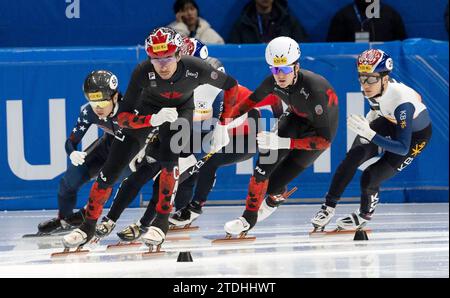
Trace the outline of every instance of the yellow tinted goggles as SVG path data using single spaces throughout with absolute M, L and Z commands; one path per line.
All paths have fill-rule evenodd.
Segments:
M 89 103 L 93 109 L 94 108 L 98 107 L 100 108 L 104 108 L 108 107 L 111 103 L 111 101 L 109 100 L 105 100 L 101 101 L 89 101 Z

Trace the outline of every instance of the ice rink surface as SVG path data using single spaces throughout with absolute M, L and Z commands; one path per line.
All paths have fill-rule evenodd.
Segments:
M 309 238 L 312 227 L 308 220 L 319 210 L 320 205 L 283 205 L 267 220 L 259 223 L 248 235 L 257 237 L 256 241 L 249 243 L 211 245 L 211 240 L 224 236 L 223 225 L 226 221 L 236 218 L 242 213 L 244 207 L 205 207 L 203 215 L 194 223 L 201 228 L 195 232 L 170 234 L 170 237 L 182 237 L 191 239 L 176 241 L 168 240 L 163 245 L 166 255 L 144 258 L 141 254 L 148 249 L 144 246 L 123 251 L 106 251 L 106 245 L 116 243 L 118 239 L 114 232 L 139 219 L 144 209 L 132 209 L 126 210 L 113 233 L 90 251 L 87 255 L 56 260 L 50 259 L 50 254 L 62 250 L 60 239 L 22 239 L 21 235 L 36 232 L 38 223 L 55 215 L 55 211 L 0 212 L 0 277 L 195 277 L 270 277 L 274 278 L 293 277 L 425 277 L 449 277 L 449 204 L 380 204 L 377 208 L 374 218 L 367 227 L 372 229 L 368 241 L 353 241 L 353 235 L 328 236 L 319 238 Z M 358 206 L 341 204 L 337 209 L 336 216 L 328 228 L 334 228 L 334 220 L 355 210 Z M 190 251 L 194 262 L 176 262 L 180 251 Z

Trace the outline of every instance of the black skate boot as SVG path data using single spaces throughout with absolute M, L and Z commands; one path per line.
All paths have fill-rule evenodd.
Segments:
M 251 229 L 256 225 L 258 217 L 258 212 L 251 211 L 245 210 L 242 216 L 247 222 L 249 225 L 249 227 L 247 231 Z
M 59 231 L 63 230 L 63 225 L 62 227 L 61 219 L 57 218 L 52 218 L 54 219 L 47 220 L 43 222 L 39 223 L 38 228 L 38 234 L 36 235 L 48 235 L 59 232 Z
M 58 218 L 54 218 L 43 222 L 38 225 L 38 235 L 44 235 L 65 234 L 81 225 L 84 219 L 84 209 L 82 209 L 70 215 L 63 219 Z
M 189 225 L 195 220 L 202 214 L 202 206 L 199 202 L 193 201 L 185 207 L 179 210 L 168 218 L 171 225 L 177 226 L 184 226 Z

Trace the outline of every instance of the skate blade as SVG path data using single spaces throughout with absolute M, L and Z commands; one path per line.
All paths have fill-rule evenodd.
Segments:
M 71 250 L 67 248 L 62 252 L 60 252 L 52 253 L 50 257 L 53 259 L 60 258 L 64 258 L 72 256 L 78 257 L 87 255 L 90 251 L 89 250 L 81 249 Z
M 199 226 L 193 226 L 187 225 L 189 226 L 170 226 L 168 232 L 169 233 L 186 232 L 195 231 L 199 229 Z
M 152 245 L 148 243 L 144 243 L 148 246 L 149 250 L 146 252 L 141 254 L 141 255 L 143 258 L 150 257 L 154 257 L 161 256 L 165 255 L 166 252 L 161 250 L 161 247 L 162 243 L 157 245 Z M 155 247 L 155 251 L 154 249 Z
M 352 230 L 346 230 L 334 229 L 336 230 L 324 231 L 314 231 L 314 230 L 309 233 L 309 236 L 313 238 L 319 237 L 330 236 L 349 235 L 349 234 L 353 235 L 355 234 L 357 230 L 356 229 Z M 366 233 L 370 233 L 373 231 L 370 229 L 362 229 L 362 231 L 365 231 Z
M 61 238 L 61 236 L 64 236 L 70 233 L 72 231 L 59 231 L 61 232 L 51 233 L 42 233 L 38 232 L 34 234 L 24 234 L 22 237 L 22 238 L 27 239 L 31 239 L 35 238 L 39 239 L 52 238 Z
M 175 241 L 173 242 L 180 241 L 186 241 L 191 240 L 191 237 L 189 236 L 171 236 L 169 235 L 167 236 L 165 241 Z
M 46 234 L 27 234 L 22 236 L 21 241 L 24 243 L 28 244 L 37 245 L 37 248 L 40 249 L 61 248 L 62 250 L 64 247 L 61 241 L 62 235 L 61 236 Z
M 158 250 L 160 251 L 151 251 L 143 253 L 141 255 L 143 258 L 158 257 L 164 256 L 166 252 L 167 251 Z
M 141 242 L 119 242 L 115 244 L 107 245 L 107 246 L 106 250 L 110 250 L 109 251 L 113 250 L 117 251 L 118 250 L 125 250 L 133 248 L 138 248 L 142 246 L 144 244 Z
M 230 236 L 226 236 L 225 238 L 216 239 L 212 241 L 212 244 L 226 244 L 243 243 L 252 242 L 256 240 L 256 237 L 254 236 L 240 236 L 234 237 Z

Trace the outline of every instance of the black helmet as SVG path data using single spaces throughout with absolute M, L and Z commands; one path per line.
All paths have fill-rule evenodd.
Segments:
M 86 78 L 83 85 L 83 91 L 85 96 L 88 101 L 99 101 L 110 100 L 117 91 L 118 85 L 118 80 L 116 76 L 112 72 L 105 70 L 97 70 L 90 73 Z

